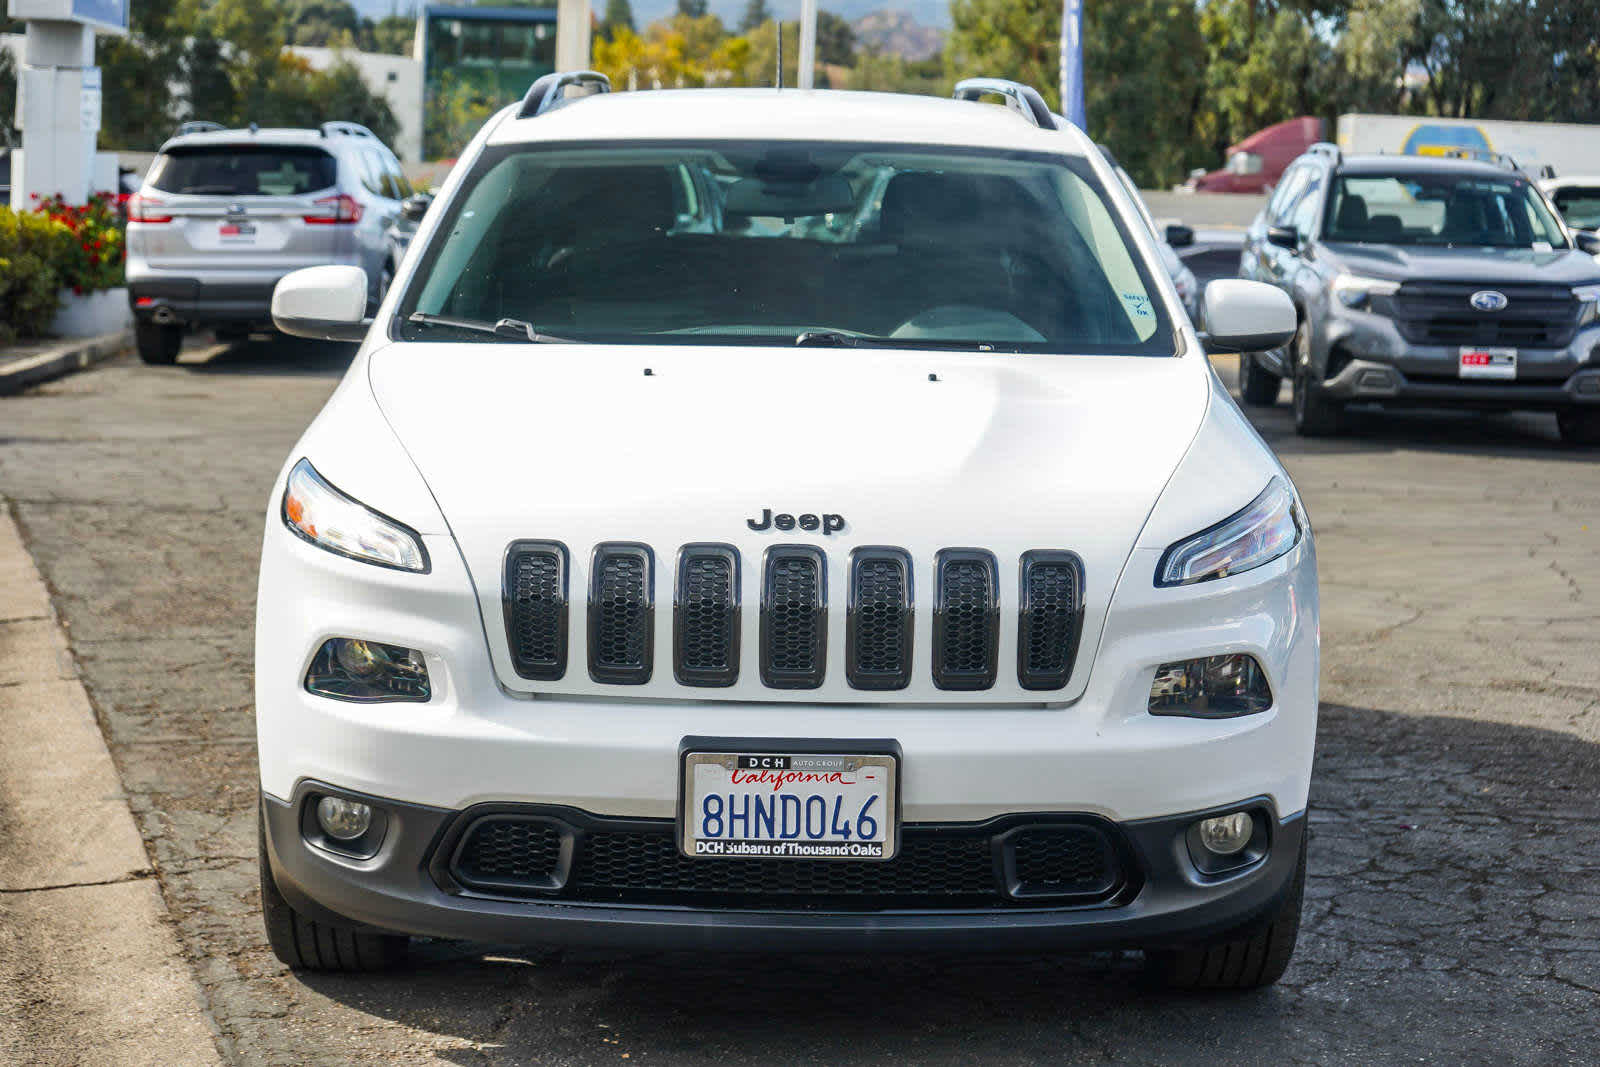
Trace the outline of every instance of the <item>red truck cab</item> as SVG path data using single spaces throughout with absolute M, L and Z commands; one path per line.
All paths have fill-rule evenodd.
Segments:
M 1226 163 L 1223 169 L 1192 177 L 1188 185 L 1194 192 L 1244 193 L 1261 193 L 1275 185 L 1289 164 L 1312 144 L 1324 140 L 1324 122 L 1319 118 L 1303 116 L 1261 129 L 1226 149 Z

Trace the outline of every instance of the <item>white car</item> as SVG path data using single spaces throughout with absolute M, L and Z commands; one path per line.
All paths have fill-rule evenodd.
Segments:
M 599 74 L 547 77 L 478 133 L 442 189 L 375 320 L 363 322 L 366 279 L 346 265 L 289 275 L 273 297 L 278 327 L 301 336 L 365 339 L 346 377 L 292 452 L 272 492 L 261 561 L 256 654 L 264 913 L 272 948 L 292 967 L 359 970 L 395 962 L 411 936 L 704 951 L 1141 948 L 1164 977 L 1186 987 L 1248 987 L 1276 981 L 1293 951 L 1300 911 L 1318 688 L 1318 592 L 1312 536 L 1291 480 L 1227 395 L 1204 352 L 1282 345 L 1296 324 L 1281 292 L 1233 279 L 1206 290 L 1208 339 L 1195 333 L 1130 201 L 1089 140 L 1055 126 L 1035 91 L 1007 82 L 962 83 L 956 100 L 841 92 L 702 90 L 606 94 Z
M 1571 175 L 1540 180 L 1538 186 L 1572 230 L 1600 231 L 1600 175 Z

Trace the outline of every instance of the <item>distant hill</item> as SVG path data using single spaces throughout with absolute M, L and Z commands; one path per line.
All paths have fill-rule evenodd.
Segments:
M 886 4 L 884 0 L 819 0 L 819 6 L 853 22 L 878 12 L 909 15 L 922 26 L 943 30 L 949 28 L 949 0 L 901 0 Z M 409 13 L 421 6 L 420 0 L 350 0 L 358 10 L 367 17 L 378 18 L 394 12 Z M 635 20 L 642 25 L 676 12 L 676 0 L 632 0 Z M 736 24 L 745 7 L 745 0 L 709 0 L 709 10 L 731 25 Z M 770 9 L 787 19 L 797 19 L 800 9 L 799 0 L 768 0 Z M 603 13 L 604 0 L 590 0 L 596 15 Z M 556 7 L 552 0 L 548 7 Z
M 944 32 L 940 29 L 920 22 L 906 11 L 892 11 L 884 10 L 865 15 L 852 23 L 858 47 L 886 54 L 898 55 L 908 60 L 917 61 L 930 58 L 943 50 Z

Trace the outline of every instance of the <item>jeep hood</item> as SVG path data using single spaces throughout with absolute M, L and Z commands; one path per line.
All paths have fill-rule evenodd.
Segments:
M 792 701 L 1027 703 L 1073 699 L 1084 690 L 1112 590 L 1150 511 L 1206 415 L 1210 372 L 1202 357 L 1174 358 L 973 355 L 964 353 L 772 348 L 549 346 L 408 343 L 389 345 L 370 356 L 369 377 L 377 402 L 437 500 L 474 580 L 499 678 L 512 691 L 642 697 Z M 685 689 L 676 683 L 671 664 L 673 566 L 679 547 L 695 541 L 735 545 L 742 559 L 742 671 L 731 689 Z M 848 688 L 843 668 L 848 553 L 865 545 L 901 546 L 912 554 L 915 609 L 913 682 L 903 691 L 867 694 Z M 757 669 L 761 553 L 776 543 L 822 547 L 828 558 L 828 674 L 821 690 L 765 689 Z M 1001 628 L 998 682 L 985 693 L 939 692 L 929 682 L 934 553 L 946 547 L 988 548 L 1000 562 Z M 584 626 L 590 553 L 602 541 L 641 542 L 655 553 L 654 678 L 643 686 L 600 685 L 588 678 Z M 1047 695 L 1020 689 L 1016 674 L 1018 556 L 1031 548 L 1078 552 L 1086 569 L 1085 624 L 1068 688 Z M 569 666 L 559 682 L 522 680 L 509 665 L 500 584 L 506 548 L 515 539 L 559 540 L 570 550 Z M 764 511 L 842 516 L 838 532 L 750 528 Z
M 1431 282 L 1464 282 L 1485 284 L 1584 285 L 1600 281 L 1600 265 L 1593 256 L 1571 249 L 1537 251 L 1531 248 L 1459 247 L 1382 245 L 1330 242 L 1324 246 L 1337 262 L 1351 272 L 1385 280 Z

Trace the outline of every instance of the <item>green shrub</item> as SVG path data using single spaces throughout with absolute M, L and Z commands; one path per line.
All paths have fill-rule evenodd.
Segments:
M 62 277 L 61 268 L 68 260 L 75 244 L 70 226 L 39 212 L 18 212 L 0 206 L 0 342 L 8 342 L 20 337 L 36 337 L 43 333 L 58 309 Z

